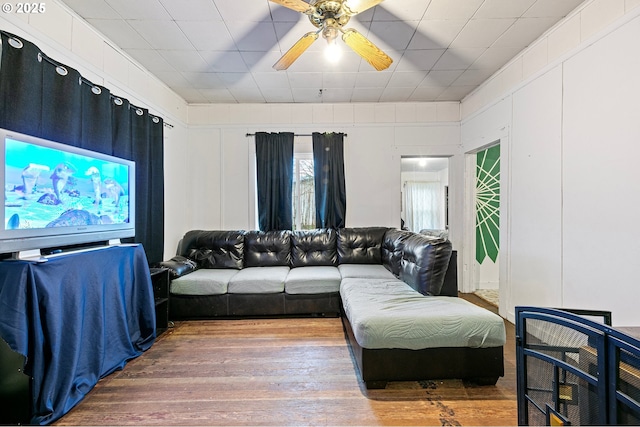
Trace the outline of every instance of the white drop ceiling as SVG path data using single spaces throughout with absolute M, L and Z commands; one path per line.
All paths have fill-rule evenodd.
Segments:
M 115 44 L 190 103 L 302 103 L 459 101 L 523 49 L 580 4 L 584 0 L 386 0 L 377 6 L 353 17 L 346 27 L 356 28 L 395 61 L 387 70 L 378 72 L 341 42 L 344 54 L 338 64 L 327 63 L 322 52 L 327 43 L 321 37 L 285 71 L 276 71 L 271 67 L 302 35 L 315 29 L 306 16 L 267 0 L 61 0 Z

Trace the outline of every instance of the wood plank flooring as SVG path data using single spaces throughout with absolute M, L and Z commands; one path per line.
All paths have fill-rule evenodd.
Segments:
M 125 368 L 101 380 L 85 399 L 54 425 L 277 425 L 440 425 L 447 426 L 470 425 L 517 425 L 514 330 L 513 325 L 507 322 L 507 343 L 505 347 L 505 376 L 494 386 L 477 386 L 458 380 L 389 383 L 384 390 L 367 390 L 359 377 L 338 318 L 288 318 L 284 319 L 255 319 L 176 322 L 176 326 L 161 336 L 145 354 L 129 362 Z M 463 294 L 464 298 L 496 312 L 494 308 L 473 294 Z

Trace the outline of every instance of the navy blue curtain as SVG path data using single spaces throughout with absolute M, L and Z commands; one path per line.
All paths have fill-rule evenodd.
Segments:
M 259 227 L 262 231 L 293 229 L 292 197 L 293 175 L 293 148 L 294 134 L 289 132 L 275 133 L 258 132 L 255 136 L 256 152 L 257 184 Z
M 162 119 L 132 105 L 125 99 L 112 95 L 108 89 L 94 84 L 82 77 L 78 71 L 47 56 L 36 46 L 30 42 L 7 32 L 0 31 L 2 54 L 0 60 L 0 127 L 136 161 L 136 235 L 133 241 L 143 245 L 150 264 L 162 261 L 164 241 L 163 129 Z
M 314 165 L 315 201 L 316 209 L 316 228 L 344 228 L 346 213 L 346 195 L 344 165 L 344 133 L 320 133 L 312 133 Z

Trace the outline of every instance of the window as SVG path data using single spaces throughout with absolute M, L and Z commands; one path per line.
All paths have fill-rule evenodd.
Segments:
M 314 163 L 312 153 L 296 153 L 294 156 L 293 199 L 293 226 L 294 230 L 314 229 L 316 227 L 315 222 L 316 218 L 315 207 L 314 176 Z

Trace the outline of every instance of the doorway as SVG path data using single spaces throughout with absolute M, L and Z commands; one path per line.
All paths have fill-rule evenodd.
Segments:
M 422 232 L 437 233 L 441 235 L 447 235 L 449 226 L 449 209 L 448 196 L 449 174 L 449 159 L 445 157 L 421 156 L 401 156 L 401 227 L 414 232 Z
M 475 210 L 475 257 L 474 268 L 475 294 L 499 307 L 499 287 L 500 267 L 499 263 L 500 241 L 500 143 L 498 142 L 473 154 L 475 158 L 475 198 L 474 202 Z

